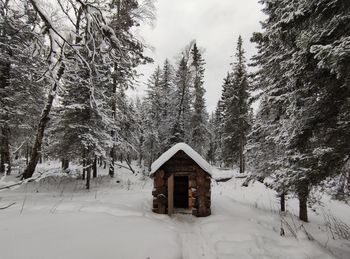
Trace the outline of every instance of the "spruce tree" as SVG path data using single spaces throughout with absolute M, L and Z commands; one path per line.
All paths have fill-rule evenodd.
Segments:
M 63 78 L 63 85 L 61 89 L 62 94 L 60 95 L 61 103 L 58 113 L 55 118 L 52 133 L 55 137 L 56 143 L 52 145 L 51 149 L 53 153 L 64 161 L 68 161 L 73 159 L 77 160 L 83 158 L 86 166 L 89 172 L 95 163 L 96 157 L 106 157 L 106 151 L 112 142 L 108 129 L 112 123 L 111 114 L 112 112 L 109 105 L 110 99 L 106 98 L 109 92 L 109 81 L 107 80 L 109 71 L 106 66 L 100 64 L 96 59 L 93 66 L 97 71 L 91 74 L 89 70 L 78 60 L 73 58 L 70 61 L 66 60 L 65 65 L 67 73 Z M 94 172 L 96 176 L 96 167 Z M 89 174 L 86 178 L 89 179 Z
M 171 125 L 175 118 L 174 113 L 175 108 L 173 99 L 175 95 L 174 90 L 175 92 L 174 75 L 174 69 L 171 63 L 166 59 L 163 66 L 161 74 L 161 82 L 160 80 L 161 87 L 160 91 L 161 113 L 161 119 L 159 129 L 160 153 L 164 152 L 170 148 L 170 140 L 172 128 Z
M 246 67 L 246 61 L 244 56 L 243 43 L 242 38 L 238 37 L 237 49 L 235 55 L 235 61 L 233 64 L 233 71 L 229 74 L 224 83 L 223 100 L 224 109 L 223 116 L 223 123 L 224 127 L 223 132 L 223 154 L 225 163 L 231 166 L 237 162 L 239 163 L 240 173 L 243 173 L 245 169 L 245 163 L 244 152 L 249 126 L 249 107 L 248 100 L 249 96 L 248 91 L 248 83 Z
M 217 104 L 215 112 L 213 116 L 212 121 L 213 127 L 212 125 L 213 130 L 214 154 L 214 160 L 216 165 L 220 167 L 222 166 L 223 162 L 223 150 L 222 146 L 223 142 L 223 114 L 224 110 L 223 103 L 222 99 L 220 99 Z
M 130 152 L 130 149 L 136 149 L 136 147 L 131 147 L 130 143 L 124 142 L 131 136 L 126 132 L 117 131 L 113 128 L 118 128 L 121 124 L 123 128 L 129 128 L 128 122 L 124 118 L 130 114 L 130 106 L 128 106 L 125 95 L 124 96 L 125 90 L 132 86 L 137 74 L 136 67 L 140 64 L 144 64 L 152 61 L 151 59 L 143 55 L 143 44 L 132 36 L 131 30 L 134 26 L 138 26 L 141 19 L 143 19 L 141 12 L 140 16 L 134 15 L 137 11 L 139 7 L 138 1 L 134 0 L 127 1 L 119 0 L 117 1 L 110 1 L 111 11 L 108 18 L 110 19 L 109 25 L 113 31 L 113 35 L 118 35 L 118 40 L 120 45 L 119 50 L 114 52 L 112 83 L 111 94 L 114 99 L 111 103 L 113 114 L 114 123 L 112 124 L 111 133 L 114 143 L 110 151 L 109 174 L 112 178 L 115 172 L 114 163 L 116 154 L 123 151 Z M 151 18 L 152 16 L 152 6 L 146 6 L 153 3 L 149 2 L 142 7 Z M 118 118 L 118 114 L 122 116 Z M 118 106 L 120 110 L 118 112 Z M 122 143 L 119 141 L 125 141 Z
M 173 99 L 174 101 L 171 108 L 173 109 L 174 113 L 174 120 L 172 123 L 172 127 L 170 141 L 171 144 L 175 144 L 181 142 L 189 142 L 190 136 L 191 102 L 191 91 L 190 87 L 191 79 L 191 73 L 186 60 L 185 56 L 183 56 L 180 61 L 178 69 L 175 76 L 175 90 L 173 94 Z
M 270 163 L 271 177 L 275 180 L 274 187 L 284 191 L 288 190 L 297 194 L 300 202 L 299 218 L 307 222 L 307 200 L 311 188 L 320 184 L 327 178 L 341 173 L 349 153 L 349 88 L 344 86 L 349 85 L 349 57 L 348 44 L 349 30 L 344 30 L 349 20 L 348 15 L 350 8 L 350 3 L 338 0 L 329 4 L 323 1 L 295 1 L 291 2 L 281 1 L 262 1 L 265 5 L 264 11 L 268 16 L 267 20 L 263 23 L 264 33 L 255 35 L 254 40 L 259 43 L 259 52 L 255 60 L 261 68 L 257 76 L 262 92 L 262 104 L 259 117 L 253 131 L 253 140 L 251 146 L 262 155 L 268 147 L 279 157 L 267 157 L 263 171 L 268 171 Z M 265 142 L 257 142 L 262 138 Z
M 191 123 L 192 131 L 191 141 L 191 145 L 197 152 L 203 156 L 205 155 L 208 143 L 208 115 L 206 111 L 205 100 L 204 98 L 205 90 L 203 86 L 204 82 L 204 74 L 205 70 L 204 67 L 205 63 L 200 52 L 195 43 L 191 52 L 192 63 L 191 66 L 193 70 L 193 84 L 194 92 L 193 111 Z
M 25 13 L 31 13 L 30 6 L 20 10 L 15 6 L 6 1 L 0 2 L 0 173 L 4 173 L 11 174 L 12 154 L 11 146 L 15 149 L 18 155 L 19 151 L 16 147 L 23 147 L 25 142 L 30 147 L 30 135 L 35 131 L 35 120 L 40 116 L 40 112 L 43 106 L 43 100 L 46 93 L 44 87 L 47 82 L 42 76 L 47 68 L 44 61 L 44 57 L 42 52 L 38 51 L 36 43 L 44 38 L 32 28 L 30 22 L 31 16 L 26 16 Z
M 160 152 L 160 144 L 159 133 L 160 127 L 162 120 L 162 100 L 161 93 L 162 95 L 161 72 L 159 65 L 151 76 L 148 82 L 147 97 L 146 95 L 145 102 L 146 115 L 145 124 L 146 131 L 145 134 L 145 140 L 144 147 L 146 151 L 147 155 L 147 165 L 150 170 L 152 162 L 156 159 Z

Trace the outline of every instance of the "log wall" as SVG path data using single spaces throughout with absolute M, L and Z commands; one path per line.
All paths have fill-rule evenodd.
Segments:
M 167 180 L 171 175 L 178 176 L 188 176 L 189 180 L 189 206 L 194 216 L 200 217 L 209 216 L 211 213 L 211 177 L 204 171 L 189 157 L 182 151 L 179 151 L 168 161 L 153 175 L 154 183 L 154 188 L 152 193 L 153 197 L 153 212 L 161 214 L 168 214 L 168 193 Z

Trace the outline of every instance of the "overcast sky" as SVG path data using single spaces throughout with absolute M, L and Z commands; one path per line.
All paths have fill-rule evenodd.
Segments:
M 175 56 L 192 40 L 196 40 L 198 46 L 205 50 L 204 57 L 206 62 L 205 83 L 207 108 L 209 112 L 214 111 L 221 94 L 221 87 L 224 78 L 230 68 L 230 64 L 233 60 L 233 56 L 238 36 L 242 35 L 246 52 L 248 58 L 255 53 L 254 45 L 249 42 L 252 33 L 261 29 L 259 21 L 263 20 L 264 16 L 261 11 L 261 5 L 257 3 L 259 0 L 158 0 L 156 4 L 157 12 L 157 20 L 154 28 L 147 26 L 142 26 L 139 32 L 146 43 L 155 48 L 152 52 L 146 52 L 155 60 L 154 64 L 143 66 L 139 69 L 144 75 L 140 80 L 145 83 L 157 65 L 162 65 L 165 59 L 168 58 L 174 63 Z M 142 95 L 146 87 L 142 82 L 134 94 Z

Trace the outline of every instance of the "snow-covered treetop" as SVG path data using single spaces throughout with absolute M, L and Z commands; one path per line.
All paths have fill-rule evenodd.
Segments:
M 151 168 L 150 176 L 151 176 L 165 163 L 171 158 L 179 151 L 181 150 L 183 151 L 192 159 L 206 172 L 211 176 L 212 176 L 212 172 L 210 164 L 206 161 L 195 151 L 188 145 L 184 143 L 178 143 L 172 147 L 167 151 L 160 156 L 157 160 L 152 163 Z

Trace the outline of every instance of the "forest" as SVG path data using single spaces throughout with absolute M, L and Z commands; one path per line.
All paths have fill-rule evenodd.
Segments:
M 259 0 L 266 18 L 261 24 L 261 31 L 252 32 L 250 40 L 256 47 L 255 56 L 247 58 L 244 41 L 241 36 L 232 39 L 231 65 L 226 77 L 217 83 L 221 88 L 221 97 L 214 112 L 209 112 L 206 103 L 206 51 L 195 38 L 180 50 L 175 58 L 170 57 L 157 65 L 146 50 L 151 47 L 138 36 L 136 30 L 141 24 L 153 24 L 157 18 L 156 2 L 152 0 L 0 0 L 0 191 L 10 192 L 13 187 L 22 188 L 32 182 L 45 181 L 45 165 L 54 162 L 61 164 L 55 174 L 81 181 L 80 191 L 94 190 L 93 184 L 111 180 L 119 182 L 120 172 L 128 176 L 128 191 L 132 180 L 138 174 L 146 183 L 154 161 L 175 144 L 183 142 L 190 146 L 216 169 L 218 174 L 228 170 L 235 171 L 234 178 L 240 179 L 241 192 L 260 184 L 275 196 L 278 204 L 277 211 L 285 212 L 289 200 L 297 200 L 297 208 L 294 212 L 302 222 L 310 222 L 309 213 L 322 203 L 322 194 L 349 208 L 350 189 L 350 2 L 346 0 L 307 0 L 303 1 Z M 153 73 L 144 84 L 148 87 L 143 95 L 132 99 L 128 93 L 140 85 L 139 66 L 153 66 Z M 349 241 L 350 228 L 344 223 L 341 231 Z M 68 190 L 73 182 L 68 181 L 66 185 Z

